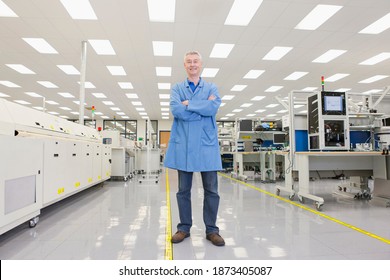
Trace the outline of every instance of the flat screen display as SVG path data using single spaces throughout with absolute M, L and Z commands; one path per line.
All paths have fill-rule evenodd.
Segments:
M 285 142 L 285 134 L 279 133 L 274 133 L 273 136 L 273 144 L 284 144 Z
M 323 91 L 324 92 L 321 92 L 322 99 L 321 97 L 322 103 L 322 114 L 325 115 L 346 115 L 346 103 L 345 92 L 327 92 Z

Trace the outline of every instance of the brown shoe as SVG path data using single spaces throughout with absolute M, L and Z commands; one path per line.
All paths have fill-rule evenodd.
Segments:
M 225 245 L 225 241 L 224 240 L 219 234 L 220 233 L 211 233 L 206 235 L 206 239 L 212 242 L 213 245 L 218 246 L 223 246 Z
M 190 233 L 187 233 L 182 231 L 178 231 L 172 236 L 171 241 L 173 243 L 179 243 L 183 241 L 184 239 L 190 236 Z

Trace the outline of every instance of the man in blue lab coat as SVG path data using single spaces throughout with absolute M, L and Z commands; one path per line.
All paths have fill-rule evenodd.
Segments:
M 203 218 L 206 228 L 206 238 L 217 246 L 225 246 L 224 240 L 219 234 L 219 229 L 216 224 L 219 202 L 217 171 L 222 170 L 221 160 L 218 139 L 218 129 L 216 123 L 216 115 L 221 102 L 217 88 L 214 84 L 206 82 L 200 77 L 202 66 L 202 57 L 197 51 L 187 52 L 184 58 L 184 66 L 187 73 L 187 79 L 172 88 L 170 106 L 174 119 L 171 130 L 169 143 L 164 163 L 165 167 L 178 170 L 178 191 L 176 195 L 178 204 L 180 221 L 177 227 L 177 231 L 171 238 L 172 243 L 178 243 L 189 237 L 192 224 L 191 191 L 192 186 L 193 172 L 201 172 L 202 181 L 204 190 L 203 213 Z

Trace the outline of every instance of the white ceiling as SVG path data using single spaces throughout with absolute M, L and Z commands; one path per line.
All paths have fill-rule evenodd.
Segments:
M 186 51 L 197 50 L 202 53 L 204 67 L 220 69 L 215 78 L 204 78 L 217 84 L 221 96 L 232 94 L 236 96 L 219 109 L 218 119 L 222 118 L 245 103 L 254 103 L 228 119 L 229 120 L 253 114 L 257 117 L 270 119 L 280 117 L 285 113 L 276 113 L 284 108 L 280 105 L 274 108 L 265 108 L 269 103 L 278 103 L 275 97 L 286 97 L 290 91 L 311 87 L 321 88 L 321 76 L 329 77 L 337 73 L 349 73 L 347 77 L 336 82 L 325 82 L 325 90 L 336 90 L 342 88 L 350 88 L 352 92 L 364 92 L 374 89 L 381 89 L 390 84 L 390 77 L 370 84 L 363 84 L 358 82 L 375 75 L 390 75 L 390 59 L 372 66 L 358 65 L 363 61 L 383 52 L 390 52 L 390 29 L 376 35 L 360 34 L 358 32 L 390 12 L 390 0 L 264 0 L 248 26 L 226 26 L 224 23 L 234 0 L 176 0 L 175 23 L 149 22 L 147 0 L 89 0 L 99 20 L 73 20 L 59 0 L 1 0 L 19 16 L 17 17 L 0 17 L 0 80 L 13 82 L 21 87 L 10 88 L 0 84 L 0 93 L 6 94 L 8 100 L 23 100 L 29 102 L 31 107 L 42 106 L 43 99 L 29 96 L 24 92 L 35 92 L 44 97 L 46 101 L 56 101 L 58 105 L 45 104 L 47 112 L 56 112 L 61 116 L 77 119 L 78 105 L 73 102 L 79 98 L 79 75 L 67 75 L 55 65 L 68 64 L 80 69 L 81 41 L 93 39 L 105 39 L 110 41 L 117 55 L 100 56 L 88 44 L 86 79 L 95 85 L 96 89 L 86 89 L 86 99 L 87 107 L 95 105 L 98 119 L 104 116 L 110 118 L 123 119 L 101 101 L 112 101 L 128 119 L 142 119 L 130 101 L 141 101 L 147 115 L 152 120 L 162 119 L 160 102 L 159 93 L 169 94 L 170 90 L 159 90 L 156 83 L 175 83 L 184 80 L 183 56 Z M 344 7 L 315 31 L 299 30 L 293 28 L 318 4 L 342 5 Z M 44 38 L 59 54 L 40 54 L 21 38 Z M 173 57 L 157 57 L 153 55 L 152 41 L 173 41 Z M 227 58 L 209 58 L 211 51 L 215 43 L 236 44 Z M 279 61 L 261 60 L 274 46 L 288 46 L 294 48 Z M 331 49 L 348 50 L 345 54 L 326 64 L 315 63 L 311 61 Z M 33 75 L 23 75 L 10 68 L 5 64 L 22 64 L 37 73 Z M 107 69 L 107 64 L 124 66 L 127 76 L 112 76 Z M 156 77 L 155 66 L 172 66 L 172 77 Z M 266 70 L 263 74 L 256 80 L 243 79 L 244 75 L 251 69 Z M 304 71 L 310 73 L 296 81 L 287 81 L 283 79 L 294 71 Z M 59 87 L 48 90 L 36 81 L 50 81 Z M 120 88 L 117 82 L 131 82 L 135 89 L 125 90 Z M 237 84 L 248 86 L 241 92 L 232 92 L 231 88 Z M 270 86 L 284 86 L 275 93 L 264 92 Z M 68 92 L 74 95 L 75 99 L 66 99 L 57 92 Z M 128 99 L 125 93 L 138 93 L 139 100 Z M 105 93 L 107 99 L 97 99 L 92 93 Z M 262 101 L 250 101 L 256 95 L 266 96 Z M 62 110 L 63 106 L 71 108 L 71 112 Z M 264 113 L 255 113 L 260 109 L 266 109 Z M 85 116 L 91 116 L 91 112 L 87 110 Z M 266 117 L 274 113 L 277 117 Z

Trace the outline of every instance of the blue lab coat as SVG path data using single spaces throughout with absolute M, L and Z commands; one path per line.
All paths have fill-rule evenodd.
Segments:
M 164 166 L 170 168 L 190 172 L 213 171 L 222 170 L 222 166 L 218 138 L 218 128 L 216 124 L 216 115 L 221 102 L 217 87 L 214 84 L 206 82 L 201 79 L 198 86 L 193 94 L 187 79 L 184 82 L 174 85 L 171 92 L 170 107 L 174 118 L 171 130 L 170 138 L 164 162 Z M 189 106 L 184 106 L 181 102 L 189 99 Z M 214 95 L 217 98 L 213 100 L 207 100 L 210 95 Z

